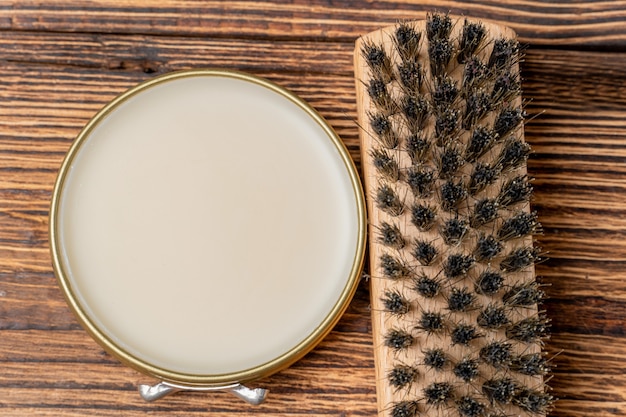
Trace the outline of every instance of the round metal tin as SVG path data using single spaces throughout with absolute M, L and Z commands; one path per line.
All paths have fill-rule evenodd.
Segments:
M 240 72 L 217 70 L 193 70 L 167 74 L 153 79 L 132 88 L 109 103 L 88 122 L 71 146 L 61 166 L 53 192 L 50 215 L 50 243 L 54 271 L 68 304 L 82 325 L 105 350 L 126 364 L 145 374 L 159 379 L 176 387 L 208 388 L 248 382 L 268 376 L 292 364 L 312 349 L 321 341 L 338 321 L 348 305 L 357 287 L 363 262 L 366 238 L 366 218 L 363 192 L 357 171 L 342 141 L 324 119 L 309 105 L 292 93 L 266 80 Z M 60 216 L 60 208 L 63 204 L 66 181 L 72 170 L 74 161 L 89 141 L 92 134 L 107 118 L 118 113 L 121 107 L 130 100 L 157 87 L 194 77 L 214 77 L 251 83 L 288 100 L 323 130 L 325 138 L 338 153 L 351 186 L 351 197 L 355 206 L 356 226 L 355 246 L 351 251 L 350 270 L 348 276 L 341 277 L 342 287 L 331 307 L 311 332 L 287 351 L 271 359 L 257 365 L 234 371 L 214 373 L 197 373 L 152 363 L 140 354 L 130 351 L 118 340 L 117 336 L 101 328 L 98 317 L 78 294 L 77 283 L 80 278 L 72 277 L 68 269 L 72 261 L 63 243 Z M 295 314 L 291 310 L 284 314 Z M 215 317 L 216 321 L 224 317 Z

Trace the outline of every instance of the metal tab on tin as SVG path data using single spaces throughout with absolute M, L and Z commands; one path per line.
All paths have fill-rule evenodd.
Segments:
M 161 382 L 154 385 L 141 384 L 138 388 L 141 396 L 145 401 L 151 402 L 162 398 L 170 394 L 182 391 L 199 391 L 203 392 L 210 391 L 225 391 L 230 393 L 244 401 L 252 405 L 258 405 L 264 402 L 269 391 L 262 388 L 250 388 L 238 383 L 225 386 L 211 387 L 194 387 L 178 385 L 165 382 Z

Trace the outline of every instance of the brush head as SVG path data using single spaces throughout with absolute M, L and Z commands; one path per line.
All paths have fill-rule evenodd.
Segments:
M 548 410 L 553 399 L 546 393 L 542 378 L 551 368 L 540 350 L 549 333 L 549 320 L 537 308 L 545 296 L 534 276 L 534 265 L 542 255 L 533 243 L 533 237 L 543 232 L 536 213 L 529 210 L 532 186 L 525 167 L 532 150 L 524 140 L 523 124 L 527 116 L 522 105 L 519 66 L 521 49 L 511 29 L 471 19 L 454 19 L 447 14 L 432 13 L 422 22 L 404 22 L 367 35 L 358 41 L 356 59 L 358 105 L 362 140 L 365 184 L 368 191 L 373 235 L 371 242 L 374 333 L 376 340 L 380 413 L 396 416 L 411 415 L 493 416 L 541 414 Z

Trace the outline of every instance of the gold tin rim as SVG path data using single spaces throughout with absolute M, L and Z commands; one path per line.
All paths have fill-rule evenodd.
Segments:
M 129 89 L 112 100 L 90 119 L 71 145 L 61 165 L 54 187 L 51 201 L 49 225 L 50 248 L 54 273 L 61 288 L 66 301 L 82 326 L 106 351 L 127 365 L 145 374 L 170 383 L 193 387 L 216 387 L 236 383 L 245 383 L 269 376 L 291 365 L 312 350 L 335 326 L 347 308 L 355 293 L 359 282 L 364 260 L 366 241 L 367 224 L 364 193 L 356 167 L 346 147 L 335 131 L 317 111 L 297 95 L 270 81 L 247 73 L 231 70 L 209 69 L 197 69 L 168 73 L 143 82 Z M 94 128 L 112 111 L 131 97 L 154 86 L 177 79 L 198 76 L 224 77 L 237 79 L 261 86 L 288 99 L 302 110 L 320 126 L 339 153 L 350 178 L 355 198 L 358 218 L 357 241 L 355 255 L 347 282 L 337 301 L 325 318 L 312 333 L 289 351 L 270 361 L 252 368 L 231 373 L 208 375 L 200 375 L 173 371 L 150 364 L 124 350 L 99 329 L 80 304 L 64 271 L 60 257 L 61 250 L 57 232 L 60 197 L 68 171 L 75 156 Z

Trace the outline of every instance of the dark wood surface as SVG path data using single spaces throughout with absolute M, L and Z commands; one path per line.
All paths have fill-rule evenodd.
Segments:
M 552 416 L 626 415 L 626 80 L 626 3 L 622 1 L 552 2 L 483 1 L 471 2 L 432 1 L 427 4 L 398 1 L 293 1 L 288 3 L 181 1 L 4 1 L 0 3 L 0 416 L 282 415 L 376 415 L 375 385 L 367 282 L 363 282 L 348 312 L 322 344 L 293 367 L 262 381 L 272 392 L 267 402 L 259 407 L 248 406 L 227 394 L 180 393 L 148 405 L 136 393 L 136 383 L 152 381 L 112 359 L 80 328 L 62 298 L 51 270 L 47 232 L 49 200 L 58 167 L 73 139 L 91 116 L 109 100 L 138 82 L 172 70 L 212 67 L 242 70 L 269 79 L 297 93 L 321 112 L 344 140 L 356 162 L 360 164 L 352 58 L 354 40 L 362 34 L 402 19 L 423 18 L 428 11 L 440 10 L 487 19 L 512 26 L 528 46 L 522 69 L 527 112 L 539 115 L 526 126 L 526 139 L 535 150 L 528 167 L 536 189 L 533 203 L 545 228 L 539 243 L 551 258 L 536 267 L 550 297 L 544 306 L 552 319 L 553 335 L 545 347 L 554 357 L 553 395 L 560 397 Z

